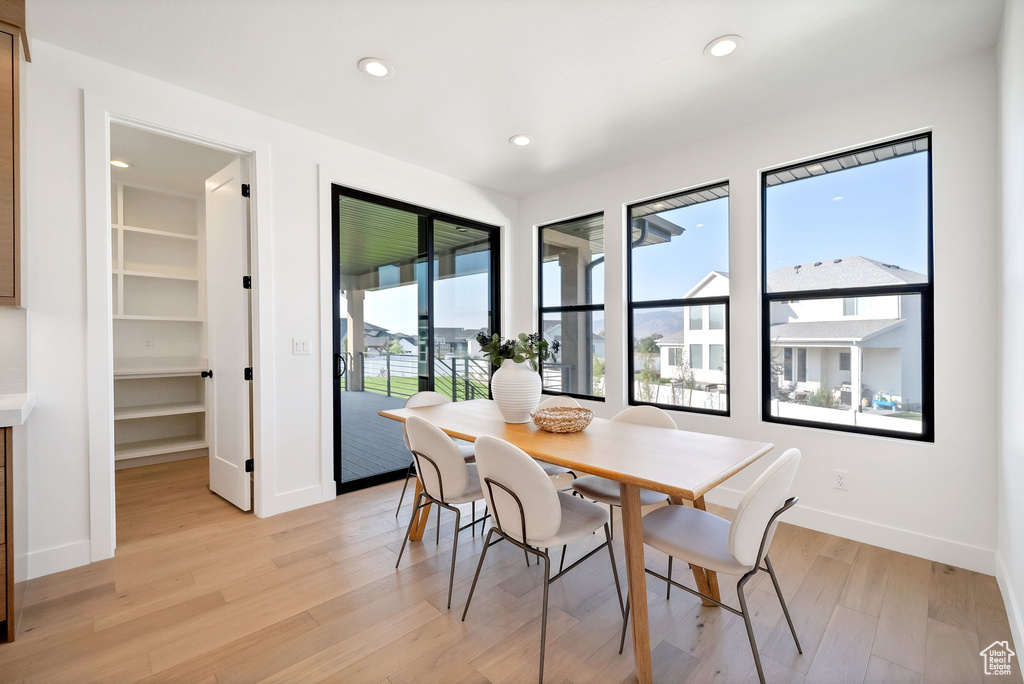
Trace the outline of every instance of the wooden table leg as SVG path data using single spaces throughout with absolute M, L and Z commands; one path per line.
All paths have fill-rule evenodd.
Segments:
M 639 684 L 649 684 L 652 680 L 652 670 L 645 570 L 640 491 L 638 486 L 620 482 L 620 491 L 622 507 L 622 522 L 631 613 L 635 668 L 635 674 Z
M 716 572 L 693 566 L 693 573 L 698 585 L 698 589 L 703 593 L 719 601 L 721 600 L 720 591 Z M 706 511 L 706 504 L 703 496 L 698 498 L 693 501 L 694 507 L 702 511 Z M 702 605 L 709 606 L 717 605 L 709 601 L 702 601 Z M 702 577 L 698 579 L 698 571 Z
M 432 505 L 427 505 L 415 514 L 419 516 L 418 521 L 413 526 L 409 537 L 410 541 L 419 541 L 422 539 Z M 415 486 L 415 490 L 413 498 L 414 504 L 419 501 L 419 497 L 422 491 L 422 485 L 417 477 Z

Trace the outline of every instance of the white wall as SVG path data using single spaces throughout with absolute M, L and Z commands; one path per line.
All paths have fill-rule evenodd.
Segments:
M 1021 389 L 1024 385 L 1024 359 L 1020 353 L 1024 336 L 1024 273 L 1021 268 L 1024 257 L 1024 117 L 1024 1 L 1008 0 L 1006 7 L 1000 49 L 999 83 L 1000 87 L 1001 214 L 1002 223 L 1001 306 L 1000 352 L 999 356 L 1001 421 L 998 478 L 998 519 L 999 523 L 997 576 L 1006 601 L 1018 654 L 1024 641 L 1024 498 L 1020 495 L 1024 480 L 1024 425 L 1021 421 Z
M 774 442 L 777 453 L 794 445 L 805 452 L 795 488 L 802 502 L 789 518 L 797 523 L 914 554 L 992 573 L 996 543 L 996 363 L 972 367 L 971 387 L 988 389 L 988 400 L 962 403 L 964 375 L 950 370 L 948 364 L 968 348 L 979 358 L 995 359 L 997 316 L 992 303 L 997 295 L 996 136 L 996 74 L 994 53 L 985 52 L 834 100 L 809 102 L 804 109 L 521 200 L 514 269 L 536 269 L 536 238 L 527 227 L 585 213 L 605 210 L 606 259 L 607 402 L 591 406 L 601 415 L 610 416 L 624 407 L 626 338 L 624 264 L 624 204 L 728 178 L 730 184 L 731 389 L 731 418 L 674 413 L 678 424 L 684 428 Z M 760 419 L 759 196 L 759 170 L 927 128 L 934 131 L 935 330 L 936 376 L 936 443 L 927 444 L 763 423 Z M 751 468 L 710 498 L 733 505 L 760 468 Z M 512 329 L 533 329 L 535 295 L 515 301 Z M 850 492 L 832 489 L 833 469 L 849 471 Z
M 31 312 L 29 370 L 38 403 L 28 423 L 29 454 L 30 576 L 38 576 L 90 561 L 88 429 L 86 405 L 86 335 L 83 89 L 263 141 L 270 147 L 270 179 L 263 179 L 259 191 L 272 194 L 272 320 L 262 322 L 264 339 L 274 353 L 274 444 L 262 446 L 273 466 L 275 503 L 265 515 L 320 501 L 326 484 L 321 479 L 322 419 L 330 420 L 330 409 L 321 417 L 322 354 L 332 350 L 320 348 L 320 280 L 331 275 L 321 271 L 320 167 L 339 169 L 366 189 L 418 197 L 421 204 L 437 200 L 448 212 L 505 217 L 506 226 L 515 221 L 516 203 L 507 197 L 119 68 L 38 41 L 33 43 L 33 62 L 25 66 L 28 115 L 24 121 L 27 198 L 27 305 Z M 311 338 L 314 347 L 310 356 L 291 356 L 291 337 Z

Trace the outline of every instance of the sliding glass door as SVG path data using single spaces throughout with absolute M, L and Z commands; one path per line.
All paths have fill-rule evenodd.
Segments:
M 488 397 L 490 366 L 480 353 L 476 334 L 498 330 L 498 232 L 496 228 L 335 185 L 333 189 L 335 322 L 334 335 L 335 385 L 335 477 L 339 493 L 399 478 L 406 472 L 411 458 L 402 441 L 400 425 L 377 416 L 379 410 L 401 406 L 409 396 L 423 390 L 434 390 L 455 401 Z

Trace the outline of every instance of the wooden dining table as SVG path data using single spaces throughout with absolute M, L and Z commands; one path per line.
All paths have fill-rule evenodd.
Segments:
M 630 597 L 647 597 L 640 494 L 641 488 L 665 493 L 674 504 L 687 504 L 705 511 L 704 495 L 772 450 L 774 444 L 688 431 L 646 426 L 595 418 L 583 432 L 569 434 L 542 432 L 531 423 L 515 424 L 505 423 L 495 403 L 489 400 L 474 400 L 419 408 L 385 410 L 378 413 L 383 417 L 402 422 L 414 414 L 423 417 L 453 437 L 471 442 L 484 435 L 505 439 L 536 459 L 570 469 L 575 472 L 601 476 L 620 482 L 623 534 Z M 652 669 L 647 604 L 645 600 L 632 601 L 632 630 L 636 678 L 642 683 L 652 682 Z M 702 593 L 720 600 L 717 574 L 692 565 L 695 582 Z M 430 508 L 424 507 L 409 539 L 421 540 Z M 418 479 L 415 501 L 420 491 Z

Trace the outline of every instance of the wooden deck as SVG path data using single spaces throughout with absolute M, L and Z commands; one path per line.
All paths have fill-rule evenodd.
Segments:
M 342 412 L 342 482 L 349 482 L 365 477 L 398 470 L 406 471 L 411 461 L 411 456 L 404 444 L 401 425 L 377 416 L 378 411 L 402 407 L 407 399 L 403 397 L 391 397 L 373 392 L 341 392 Z
M 0 682 L 204 682 L 208 684 L 327 681 L 361 684 L 536 682 L 542 570 L 525 565 L 522 554 L 503 542 L 490 551 L 467 622 L 459 621 L 483 541 L 466 530 L 460 537 L 452 610 L 445 610 L 453 520 L 449 513 L 443 518 L 441 544 L 435 547 L 433 529 L 407 550 L 400 569 L 394 567 L 409 514 L 409 500 L 397 521 L 393 511 L 401 484 L 397 482 L 340 496 L 336 500 L 263 520 L 237 511 L 206 490 L 206 460 L 200 459 L 117 472 L 118 527 L 119 539 L 116 558 L 28 582 L 18 641 L 0 646 Z M 805 651 L 797 656 L 768 578 L 764 574 L 749 583 L 749 602 L 768 682 L 982 682 L 981 648 L 1011 636 L 995 578 L 782 523 L 770 551 Z M 599 553 L 552 586 L 545 680 L 564 683 L 633 682 L 631 644 L 617 654 L 620 619 L 607 557 Z M 652 579 L 648 592 L 655 682 L 756 682 L 742 620 L 718 608 L 707 608 L 680 590 L 666 601 L 664 588 Z M 648 567 L 664 571 L 666 557 L 648 549 Z M 595 541 L 589 538 L 570 547 L 569 559 L 585 553 Z M 734 582 L 722 577 L 723 599 L 735 604 Z M 1014 675 L 999 681 L 1021 683 L 1019 661 L 1014 661 Z M 615 551 L 622 563 L 621 532 L 616 532 Z M 688 572 L 676 576 L 692 586 Z

